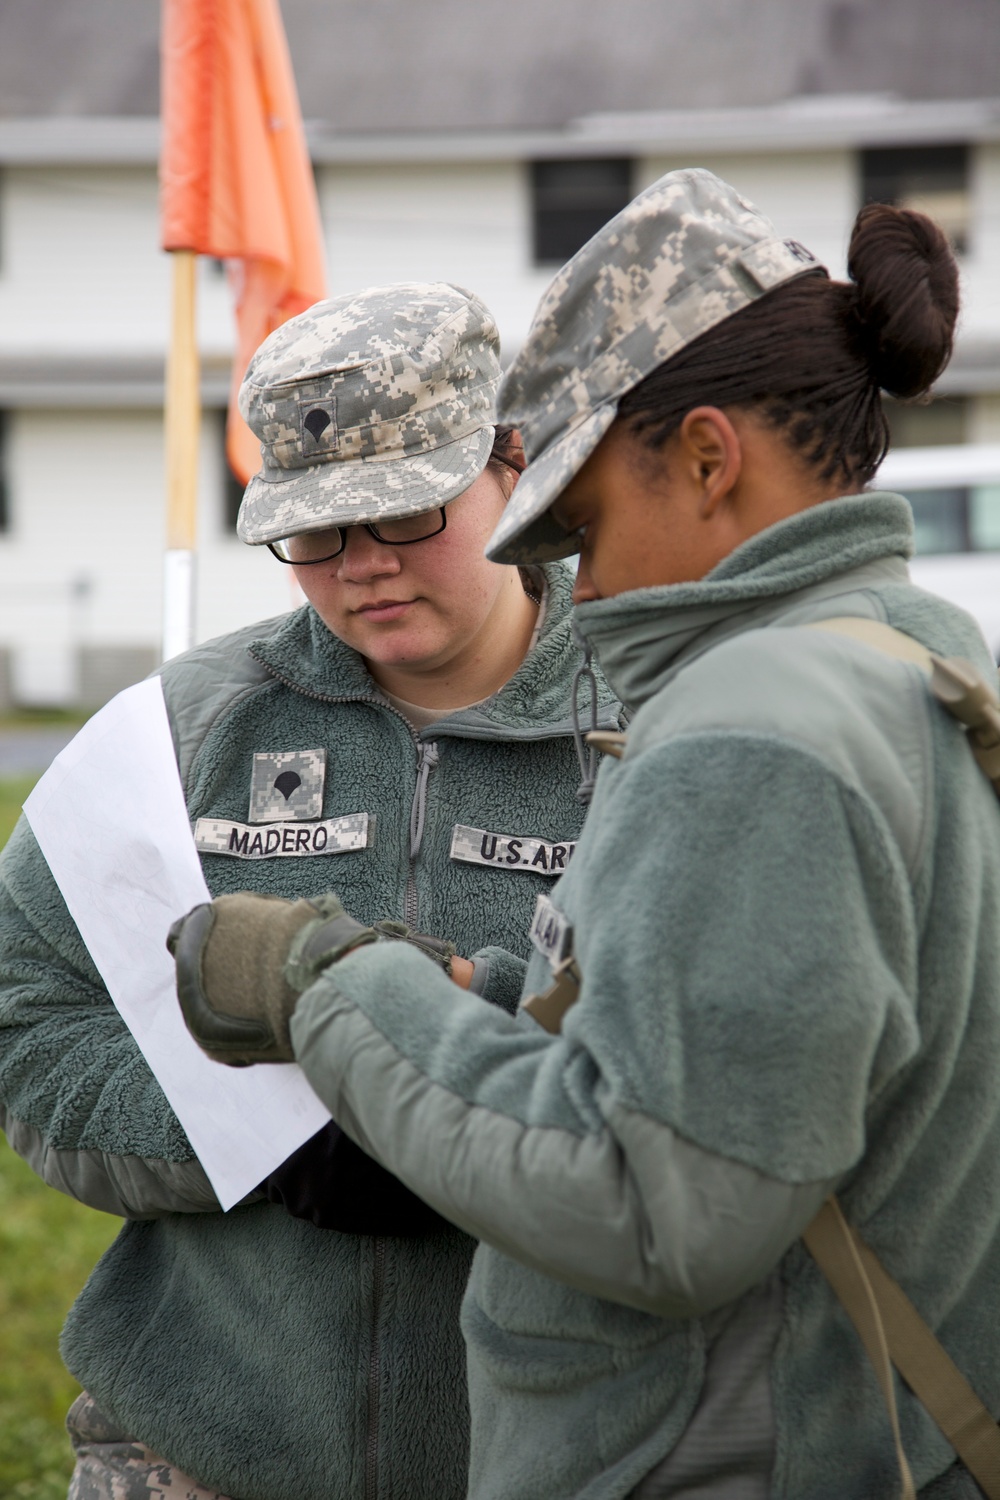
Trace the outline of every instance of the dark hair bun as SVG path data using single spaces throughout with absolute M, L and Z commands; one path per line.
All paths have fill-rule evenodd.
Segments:
M 920 212 L 870 203 L 857 215 L 849 247 L 848 274 L 856 285 L 855 313 L 874 382 L 892 395 L 905 398 L 925 394 L 950 359 L 959 306 L 958 269 L 947 239 L 938 225 Z

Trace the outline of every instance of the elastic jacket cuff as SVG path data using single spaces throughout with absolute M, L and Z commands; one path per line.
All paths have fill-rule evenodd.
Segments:
M 499 947 L 485 947 L 472 955 L 473 973 L 468 990 L 511 1014 L 516 1011 L 522 992 L 527 966 L 524 960 Z

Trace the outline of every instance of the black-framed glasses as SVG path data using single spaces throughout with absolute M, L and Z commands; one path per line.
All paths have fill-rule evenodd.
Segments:
M 340 555 L 345 549 L 349 527 L 335 526 L 312 532 L 303 533 L 267 543 L 269 550 L 281 562 L 298 566 L 306 566 L 326 562 Z M 405 517 L 389 518 L 377 523 L 369 522 L 360 523 L 378 543 L 393 546 L 405 546 L 427 539 L 444 531 L 446 527 L 446 511 L 443 506 L 435 510 Z

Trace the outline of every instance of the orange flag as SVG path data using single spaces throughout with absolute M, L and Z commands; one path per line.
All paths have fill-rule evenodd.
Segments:
M 290 60 L 277 0 L 163 0 L 162 55 L 163 142 L 160 166 L 162 241 L 164 250 L 191 250 L 226 261 L 235 296 L 237 338 L 227 430 L 227 454 L 231 467 L 244 483 L 260 468 L 259 444 L 239 416 L 235 397 L 250 358 L 266 336 L 288 318 L 326 296 L 323 239 L 315 188 Z

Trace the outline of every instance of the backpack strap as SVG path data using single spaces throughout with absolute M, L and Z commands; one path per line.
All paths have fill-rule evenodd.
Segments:
M 902 1450 L 891 1372 L 887 1381 L 883 1350 L 990 1500 L 1000 1500 L 1000 1428 L 906 1295 L 859 1234 L 847 1222 L 835 1197 L 830 1197 L 803 1234 L 803 1240 L 850 1317 L 870 1357 L 887 1403 L 902 1480 L 902 1500 L 913 1495 L 912 1480 Z M 917 665 L 927 677 L 932 695 L 965 726 L 968 743 L 981 769 L 1000 796 L 1000 700 L 995 683 L 990 683 L 965 659 L 941 657 L 901 631 L 878 621 L 857 617 L 836 617 L 807 626 L 857 640 L 895 659 Z
M 1000 1500 L 1000 1428 L 909 1299 L 856 1230 L 847 1223 L 836 1197 L 830 1197 L 801 1236 L 853 1323 L 871 1359 L 888 1408 L 902 1480 L 901 1500 L 911 1500 L 915 1492 L 902 1448 L 889 1359 L 990 1500 Z
M 520 1007 L 531 1015 L 539 1025 L 552 1034 L 560 1034 L 564 1015 L 578 999 L 582 980 L 582 975 L 575 957 L 571 955 L 558 964 L 553 972 L 553 982 L 542 994 L 532 994 L 523 1000 Z
M 812 623 L 805 628 L 822 631 L 858 640 L 896 659 L 913 663 L 919 666 L 930 676 L 932 669 L 934 657 L 930 650 L 907 634 L 882 622 L 867 618 L 850 616 L 832 618 Z
M 966 737 L 976 761 L 1000 797 L 1000 698 L 997 681 L 987 681 L 970 661 L 955 657 L 946 658 L 932 652 L 905 633 L 878 621 L 857 617 L 835 617 L 805 626 L 857 640 L 893 658 L 917 665 L 928 676 L 931 694 L 966 728 Z
M 859 1253 L 858 1245 L 844 1218 L 837 1199 L 831 1195 L 803 1233 L 801 1238 L 824 1274 L 848 1315 L 866 1350 L 881 1388 L 891 1425 L 901 1479 L 900 1500 L 917 1500 L 914 1484 L 902 1444 L 895 1393 L 890 1351 L 883 1322 L 871 1283 Z

